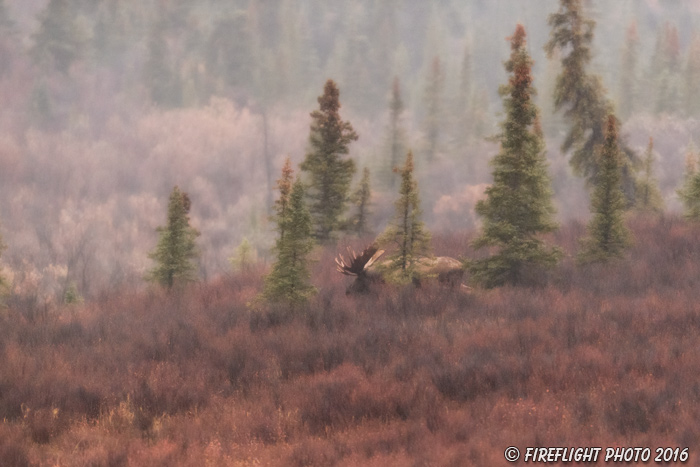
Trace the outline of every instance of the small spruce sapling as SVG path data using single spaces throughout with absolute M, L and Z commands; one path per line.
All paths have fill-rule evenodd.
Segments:
M 421 214 L 419 196 L 417 183 L 413 177 L 414 165 L 412 152 L 408 151 L 404 167 L 394 169 L 401 177 L 399 192 L 400 197 L 395 204 L 395 214 L 391 222 L 378 240 L 378 244 L 393 246 L 395 251 L 387 257 L 389 261 L 387 266 L 389 277 L 400 283 L 406 283 L 416 279 L 415 266 L 420 259 L 430 254 L 430 235 L 421 220 Z
M 621 171 L 621 152 L 618 145 L 617 120 L 614 115 L 610 115 L 607 122 L 605 140 L 599 154 L 600 173 L 595 185 L 591 203 L 591 209 L 593 216 L 588 226 L 588 235 L 582 241 L 582 248 L 578 258 L 581 263 L 607 262 L 612 259 L 621 257 L 630 244 L 630 234 L 624 222 L 625 200 L 621 185 L 622 180 Z
M 191 203 L 187 193 L 180 191 L 179 187 L 175 185 L 169 199 L 167 221 L 166 227 L 157 227 L 160 237 L 156 248 L 148 257 L 156 262 L 155 267 L 148 272 L 147 279 L 156 282 L 170 290 L 177 283 L 188 282 L 196 280 L 196 266 L 194 262 L 198 254 L 195 242 L 199 232 L 189 224 L 189 214 Z

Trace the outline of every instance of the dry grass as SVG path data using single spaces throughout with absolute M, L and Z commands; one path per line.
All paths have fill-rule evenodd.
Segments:
M 169 296 L 158 291 L 116 293 L 74 308 L 40 310 L 23 308 L 18 300 L 0 314 L 0 466 L 237 465 L 321 466 L 326 465 L 502 465 L 504 448 L 511 445 L 698 446 L 697 421 L 700 417 L 700 350 L 696 337 L 700 332 L 700 230 L 676 218 L 631 220 L 636 244 L 626 259 L 610 265 L 578 268 L 569 257 L 537 287 L 465 292 L 428 285 L 419 290 L 386 287 L 367 297 L 346 297 L 345 278 L 331 272 L 332 250 L 321 252 L 313 277 L 321 292 L 305 310 L 294 312 L 281 308 L 252 311 L 247 305 L 261 288 L 260 275 L 252 274 L 195 286 L 181 294 Z M 436 236 L 435 249 L 438 254 L 470 254 L 467 235 Z M 583 227 L 571 224 L 553 239 L 572 255 Z

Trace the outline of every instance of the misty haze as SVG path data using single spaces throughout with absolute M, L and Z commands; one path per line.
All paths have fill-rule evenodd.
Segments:
M 700 275 L 700 2 L 691 0 L 0 0 L 0 420 L 0 466 L 239 465 L 505 465 L 508 447 L 623 446 L 669 447 L 676 461 L 688 447 L 691 464 L 699 462 Z

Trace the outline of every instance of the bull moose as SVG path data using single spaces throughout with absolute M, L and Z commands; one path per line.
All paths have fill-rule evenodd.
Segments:
M 336 258 L 337 271 L 348 276 L 355 277 L 355 281 L 347 288 L 346 293 L 349 294 L 369 292 L 372 284 L 385 282 L 380 272 L 370 269 L 384 253 L 384 250 L 379 249 L 374 245 L 370 245 L 358 255 L 355 251 L 348 247 L 348 256 L 347 260 L 340 253 Z M 462 262 L 450 257 L 441 256 L 437 257 L 424 257 L 419 259 L 414 266 L 416 275 L 415 284 L 420 285 L 420 280 L 435 276 L 440 283 L 451 285 L 461 284 L 461 280 L 464 273 L 464 268 Z M 379 266 L 386 266 L 388 262 L 380 262 Z

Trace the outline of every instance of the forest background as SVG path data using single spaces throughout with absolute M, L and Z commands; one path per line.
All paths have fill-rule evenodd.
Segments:
M 268 219 L 275 181 L 286 156 L 300 163 L 306 150 L 311 113 L 328 77 L 339 83 L 342 118 L 351 122 L 360 137 L 349 149 L 359 168 L 369 167 L 373 184 L 372 231 L 381 232 L 390 215 L 395 197 L 388 148 L 389 102 L 394 78 L 398 78 L 404 103 L 402 144 L 415 152 L 424 218 L 430 230 L 438 232 L 472 229 L 478 224 L 473 208 L 491 179 L 488 161 L 497 151 L 497 144 L 488 140 L 502 116 L 497 84 L 507 81 L 503 66 L 514 25 L 520 21 L 526 28 L 547 147 L 559 220 L 588 219 L 588 193 L 559 149 L 566 129 L 560 114 L 554 115 L 552 96 L 560 61 L 547 59 L 542 48 L 548 37 L 547 15 L 558 8 L 555 0 L 531 3 L 516 1 L 399 0 L 326 2 L 319 0 L 96 1 L 80 0 L 1 0 L 0 4 L 0 219 L 7 250 L 3 255 L 4 272 L 16 295 L 36 304 L 62 298 L 72 283 L 86 299 L 113 288 L 141 286 L 157 236 L 155 228 L 164 222 L 168 194 L 176 183 L 192 197 L 191 223 L 200 231 L 198 275 L 205 279 L 232 272 L 230 260 L 245 237 L 261 260 L 268 261 L 275 234 Z M 650 137 L 654 137 L 657 176 L 668 210 L 680 211 L 676 190 L 682 181 L 686 151 L 700 136 L 700 5 L 694 1 L 630 0 L 586 5 L 596 23 L 592 72 L 600 75 L 623 123 L 622 133 L 641 156 Z

